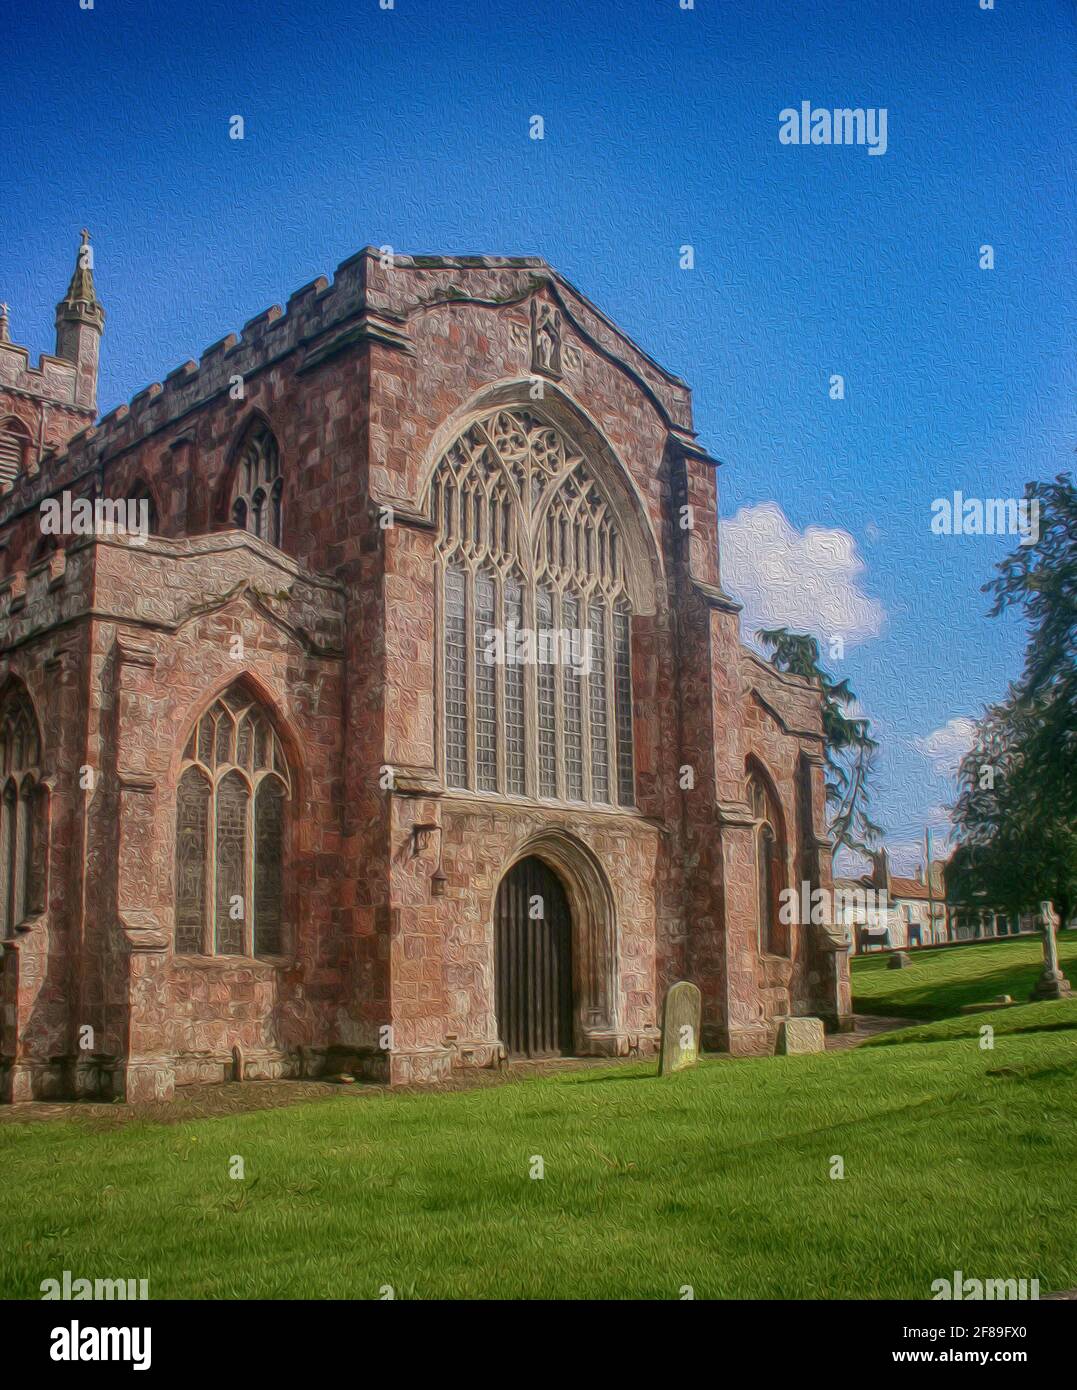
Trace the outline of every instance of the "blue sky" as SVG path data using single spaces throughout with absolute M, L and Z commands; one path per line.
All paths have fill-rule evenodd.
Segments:
M 950 786 L 918 743 L 1000 695 L 1020 667 L 1024 631 L 1016 620 L 990 621 L 980 587 L 1012 539 L 932 535 L 929 504 L 937 495 L 1020 496 L 1025 480 L 1071 469 L 1077 436 L 1074 263 L 1074 10 L 1068 0 L 999 0 L 986 12 L 973 0 L 904 7 L 878 0 L 819 3 L 636 0 L 617 5 L 563 0 L 418 0 L 235 4 L 45 0 L 6 11 L 0 296 L 12 304 L 12 336 L 36 352 L 52 349 L 52 309 L 68 280 L 79 226 L 93 230 L 99 291 L 108 311 L 99 402 L 107 410 L 367 243 L 413 252 L 541 254 L 694 390 L 697 429 L 719 459 L 722 514 L 768 542 L 734 569 L 748 606 L 779 620 L 773 605 L 810 606 L 820 636 L 849 630 L 838 672 L 849 676 L 883 741 L 876 806 L 903 863 Z M 815 107 L 885 107 L 889 148 L 780 145 L 779 112 L 807 100 Z M 782 578 L 822 559 L 811 584 L 782 588 Z M 246 139 L 228 140 L 229 116 L 244 115 Z M 994 246 L 995 270 L 978 268 L 982 244 Z M 845 400 L 829 399 L 832 374 L 845 377 Z M 545 140 L 529 139 L 531 115 L 544 116 Z M 678 249 L 693 246 L 695 269 L 679 269 Z

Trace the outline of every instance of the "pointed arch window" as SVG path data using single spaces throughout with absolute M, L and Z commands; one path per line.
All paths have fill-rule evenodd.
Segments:
M 265 712 L 240 689 L 234 688 L 212 704 L 192 731 L 184 755 L 177 797 L 175 867 L 175 951 L 180 954 L 257 955 L 281 953 L 284 948 L 284 870 L 286 814 L 291 782 L 284 752 Z
M 432 479 L 431 509 L 436 524 L 441 571 L 440 660 L 442 763 L 448 786 L 480 792 L 596 804 L 634 805 L 630 605 L 621 539 L 613 511 L 583 452 L 558 428 L 528 409 L 495 409 L 465 430 L 442 456 Z
M 245 530 L 277 547 L 281 546 L 282 528 L 282 481 L 279 449 L 274 434 L 264 422 L 259 420 L 252 423 L 245 434 L 237 454 L 230 515 L 234 526 Z
M 782 819 L 772 791 L 763 775 L 757 769 L 750 771 L 748 779 L 748 798 L 756 824 L 757 901 L 759 950 L 764 954 L 788 956 L 790 952 L 790 927 L 781 920 L 781 893 L 785 885 L 786 848 L 781 830 Z
M 25 691 L 20 688 L 11 688 L 0 706 L 0 918 L 0 938 L 11 938 L 30 916 L 43 910 L 41 886 L 44 836 L 41 775 L 41 742 L 36 718 Z

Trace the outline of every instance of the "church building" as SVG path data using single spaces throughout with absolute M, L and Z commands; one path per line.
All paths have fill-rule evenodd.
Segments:
M 648 1055 L 658 1047 L 664 992 L 682 978 L 701 989 L 703 1048 L 768 1054 L 784 1017 L 814 1014 L 839 1029 L 850 1021 L 847 946 L 838 930 L 784 921 L 782 890 L 831 886 L 819 689 L 775 670 L 739 642 L 738 605 L 721 587 L 716 463 L 694 434 L 690 392 L 542 259 L 390 255 L 367 248 L 248 323 L 97 420 L 97 360 L 106 322 L 85 232 L 71 282 L 56 311 L 56 350 L 34 366 L 0 319 L 0 1098 L 170 1099 L 177 1085 L 233 1079 L 354 1075 L 395 1083 L 433 1082 L 508 1059 Z

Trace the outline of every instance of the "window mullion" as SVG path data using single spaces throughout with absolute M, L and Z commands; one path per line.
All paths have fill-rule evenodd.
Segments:
M 522 582 L 522 615 L 524 626 L 530 630 L 533 636 L 533 660 L 524 670 L 523 692 L 524 696 L 524 787 L 525 795 L 537 797 L 541 794 L 539 765 L 538 673 L 539 667 L 537 595 L 535 583 L 532 577 Z
M 618 736 L 615 703 L 614 653 L 616 640 L 614 606 L 612 602 L 604 601 L 604 641 L 605 687 L 604 691 L 607 744 L 606 750 L 608 798 L 610 804 L 617 806 L 620 802 L 619 787 Z
M 216 955 L 217 864 L 216 859 L 217 829 L 217 797 L 220 779 L 214 775 L 211 781 L 211 793 L 208 804 L 207 821 L 207 839 L 205 863 L 205 898 L 203 944 L 205 954 Z
M 434 685 L 434 747 L 435 767 L 438 771 L 441 785 L 446 788 L 448 784 L 447 719 L 447 689 L 445 677 L 445 659 L 447 640 L 447 626 L 445 606 L 445 582 L 446 566 L 443 562 L 435 565 Z
M 467 788 L 478 791 L 477 761 L 477 690 L 475 670 L 475 569 L 469 565 L 464 569 L 465 637 L 464 681 L 466 712 L 466 732 Z
M 14 924 L 11 919 L 10 910 L 10 873 L 8 849 L 9 837 L 13 832 L 14 827 L 10 824 L 10 809 L 5 789 L 0 795 L 0 936 L 6 939 L 14 935 Z
M 495 785 L 502 796 L 508 792 L 508 731 L 505 682 L 506 664 L 508 657 L 506 642 L 507 636 L 505 620 L 505 576 L 501 570 L 493 567 L 492 561 L 488 561 L 494 586 L 494 628 L 501 633 L 501 661 L 495 662 L 494 705 Z M 488 503 L 483 512 L 488 515 Z M 489 651 L 489 634 L 486 640 Z M 498 650 L 495 643 L 494 654 Z
M 562 644 L 560 637 L 563 626 L 562 596 L 560 587 L 555 587 L 551 581 L 550 586 L 552 617 L 552 628 L 550 636 L 550 651 L 554 658 L 554 731 L 556 796 L 559 801 L 567 800 L 567 773 L 565 763 L 565 731 L 563 673 L 561 666 Z
M 252 775 L 250 793 L 247 798 L 246 819 L 246 852 L 244 856 L 245 894 L 243 933 L 242 939 L 244 956 L 254 956 L 254 918 L 255 904 L 254 891 L 256 867 L 255 859 L 257 851 L 255 835 L 255 800 L 257 784 Z
M 576 663 L 580 693 L 580 716 L 583 799 L 586 803 L 593 803 L 595 799 L 592 778 L 592 757 L 590 692 L 591 680 L 589 659 L 584 663 L 585 640 L 588 659 L 590 656 L 590 593 L 582 588 L 578 602 L 578 625 L 572 648 Z

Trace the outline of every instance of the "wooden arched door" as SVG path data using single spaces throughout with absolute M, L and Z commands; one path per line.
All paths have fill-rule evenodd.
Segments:
M 572 924 L 567 898 L 558 876 L 541 860 L 531 856 L 518 862 L 505 876 L 498 889 L 495 910 L 496 1011 L 500 1038 L 511 1056 L 546 1057 L 573 1053 Z

